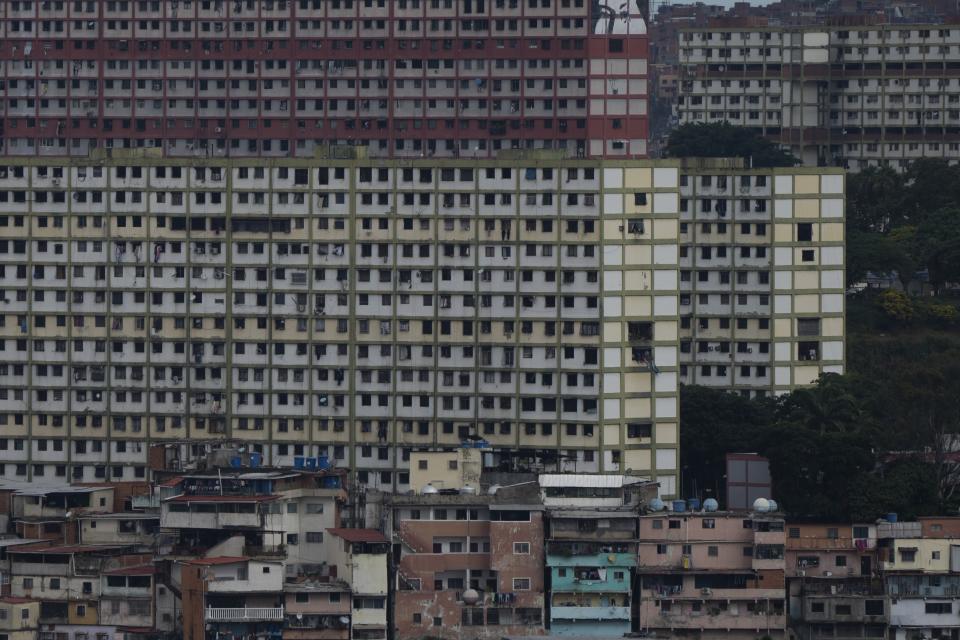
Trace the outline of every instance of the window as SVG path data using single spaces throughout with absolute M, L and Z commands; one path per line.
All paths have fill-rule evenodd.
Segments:
M 811 602 L 811 613 L 824 613 L 825 610 L 823 602 Z
M 927 602 L 925 605 L 925 613 L 930 614 L 952 614 L 952 602 Z
M 702 523 L 702 529 L 715 529 L 715 519 L 709 518 L 705 518 L 701 521 Z
M 883 600 L 866 600 L 864 604 L 864 609 L 865 615 L 872 616 L 880 616 L 884 615 L 884 604 Z
M 515 542 L 513 546 L 513 550 L 514 554 L 522 554 L 526 555 L 530 554 L 530 542 Z
M 847 567 L 847 557 L 844 555 L 837 555 L 835 558 L 835 566 L 840 567 Z
M 917 549 L 915 548 L 900 548 L 899 550 L 901 562 L 910 563 L 915 562 Z
M 718 546 L 714 545 L 710 545 L 709 547 L 708 545 L 708 556 L 711 557 L 718 557 Z
M 531 586 L 531 582 L 529 578 L 513 578 L 513 591 L 526 591 L 530 590 Z

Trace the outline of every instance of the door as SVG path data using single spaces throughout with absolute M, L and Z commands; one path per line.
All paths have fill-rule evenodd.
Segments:
M 870 576 L 872 573 L 872 564 L 870 556 L 861 556 L 860 563 L 860 572 L 862 576 Z

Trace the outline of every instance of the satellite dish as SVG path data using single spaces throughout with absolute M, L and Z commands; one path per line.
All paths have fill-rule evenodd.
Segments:
M 340 616 L 339 621 L 343 624 L 349 624 L 350 622 L 350 617 L 346 616 Z

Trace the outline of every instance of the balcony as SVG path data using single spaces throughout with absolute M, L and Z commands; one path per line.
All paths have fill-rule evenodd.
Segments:
M 251 607 L 229 608 L 217 608 L 209 607 L 205 609 L 205 620 L 209 622 L 229 622 L 284 621 L 284 609 L 281 607 Z
M 132 496 L 131 501 L 131 505 L 133 509 L 156 509 L 161 507 L 160 502 L 159 495 L 140 495 L 138 496 Z
M 630 620 L 631 616 L 631 612 L 630 607 L 600 606 L 552 606 L 550 610 L 551 620 L 598 620 L 602 621 L 607 620 Z

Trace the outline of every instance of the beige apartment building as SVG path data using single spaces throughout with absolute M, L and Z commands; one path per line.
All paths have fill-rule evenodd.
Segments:
M 750 128 L 789 148 L 807 166 L 842 166 L 854 171 L 884 163 L 901 170 L 917 158 L 960 159 L 960 27 L 945 24 L 923 25 L 883 24 L 855 26 L 822 26 L 786 29 L 769 27 L 729 26 L 681 30 L 679 37 L 680 87 L 677 105 L 679 122 L 726 122 Z
M 813 382 L 822 373 L 842 373 L 844 353 L 844 203 L 842 175 L 760 170 L 747 171 L 712 162 L 680 176 L 680 378 L 683 383 L 729 389 L 748 395 L 778 393 Z
M 224 160 L 191 161 L 117 153 L 93 159 L 6 159 L 0 169 L 0 405 L 2 473 L 22 479 L 131 480 L 146 477 L 149 446 L 233 441 L 260 455 L 266 465 L 292 465 L 297 457 L 324 457 L 355 470 L 359 484 L 402 492 L 410 488 L 409 457 L 414 450 L 453 449 L 466 439 L 484 439 L 483 467 L 636 474 L 660 482 L 663 495 L 675 495 L 678 458 L 678 387 L 694 361 L 681 352 L 683 343 L 708 338 L 697 314 L 768 319 L 767 324 L 725 329 L 733 341 L 756 341 L 753 358 L 766 363 L 766 375 L 712 376 L 719 387 L 778 394 L 842 367 L 842 234 L 843 176 L 836 170 L 754 171 L 685 167 L 678 162 L 561 160 L 548 155 L 516 155 L 494 161 Z M 729 196 L 729 209 L 766 207 L 768 234 L 701 236 L 683 218 L 684 189 L 707 176 L 750 181 L 752 191 Z M 716 281 L 749 304 L 721 307 L 685 305 L 685 263 L 718 274 L 724 262 L 690 263 L 690 254 L 713 242 L 730 244 L 728 262 L 741 243 L 767 251 L 728 265 L 728 277 Z M 698 272 L 695 294 L 709 296 Z

